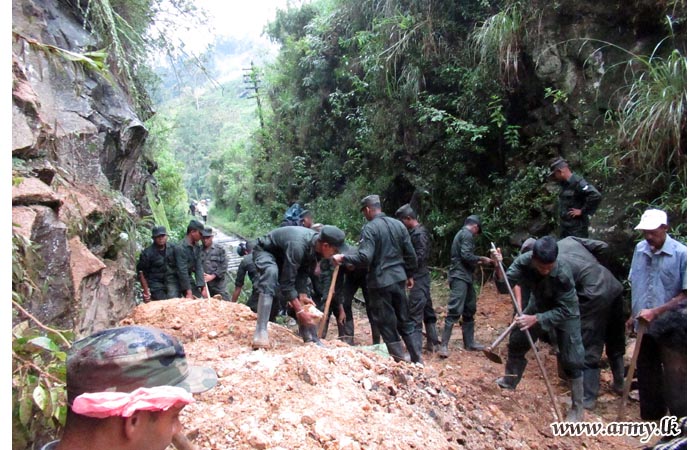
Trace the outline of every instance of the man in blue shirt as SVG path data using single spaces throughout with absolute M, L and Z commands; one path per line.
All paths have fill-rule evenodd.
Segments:
M 667 234 L 668 226 L 666 212 L 656 209 L 651 209 L 644 212 L 639 224 L 634 228 L 643 232 L 644 240 L 636 245 L 630 268 L 629 278 L 631 285 L 632 314 L 627 323 L 628 328 L 632 328 L 637 318 L 643 318 L 650 323 L 650 328 L 654 329 L 654 321 L 668 313 L 685 307 L 687 298 L 687 278 L 686 274 L 687 252 L 686 246 L 673 239 Z M 677 394 L 679 381 L 676 376 L 672 382 L 668 377 L 666 365 L 663 360 L 659 345 L 653 333 L 648 333 L 643 337 L 637 364 L 641 419 L 647 420 L 658 420 L 666 414 L 668 408 L 673 415 L 685 415 L 685 401 L 680 401 L 663 394 L 673 388 Z M 686 349 L 675 349 L 684 353 Z M 685 379 L 680 383 L 685 386 Z M 672 411 L 679 408 L 683 411 Z

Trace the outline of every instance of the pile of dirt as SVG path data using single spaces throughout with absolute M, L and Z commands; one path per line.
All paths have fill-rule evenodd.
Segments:
M 361 310 L 356 311 L 356 346 L 352 347 L 334 338 L 332 325 L 323 347 L 303 343 L 294 330 L 270 322 L 269 328 L 273 349 L 253 351 L 250 345 L 257 316 L 245 305 L 213 300 L 172 299 L 139 305 L 122 323 L 157 326 L 177 336 L 184 344 L 191 363 L 212 367 L 220 377 L 218 387 L 196 396 L 198 401 L 183 410 L 181 418 L 189 439 L 202 449 L 406 449 L 413 448 L 450 449 L 464 448 L 541 449 L 545 448 L 576 449 L 636 448 L 639 441 L 620 438 L 554 438 L 548 426 L 555 416 L 535 362 L 531 363 L 517 391 L 503 391 L 492 382 L 502 373 L 503 367 L 488 360 L 479 352 L 468 352 L 461 349 L 457 333 L 448 360 L 426 353 L 424 366 L 395 362 L 383 353 L 370 346 L 369 326 Z M 507 310 L 502 302 L 490 306 L 486 304 L 477 320 L 487 317 L 508 324 Z M 491 325 L 484 320 L 476 323 L 483 341 L 492 340 L 501 330 L 500 325 Z M 556 386 L 565 412 L 566 387 Z M 586 420 L 602 420 L 588 412 Z

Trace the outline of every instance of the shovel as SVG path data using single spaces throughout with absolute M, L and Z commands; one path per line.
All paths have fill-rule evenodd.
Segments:
M 499 364 L 503 363 L 502 359 L 499 354 L 498 354 L 493 351 L 510 333 L 517 325 L 517 321 L 513 321 L 512 323 L 502 334 L 498 336 L 492 344 L 484 348 L 482 351 L 487 358 L 492 361 Z
M 640 350 L 643 337 L 648 329 L 649 323 L 646 319 L 639 317 L 638 322 L 637 337 L 632 357 L 625 380 L 623 392 L 618 412 L 618 421 L 622 419 L 622 418 L 631 387 L 632 381 L 636 367 L 638 357 Z
M 339 270 L 341 265 L 336 265 L 334 269 L 332 274 L 332 278 L 329 290 L 327 296 L 323 315 L 320 326 L 320 330 L 322 330 L 322 337 L 325 338 L 327 331 L 327 321 L 329 317 L 329 312 L 331 301 L 335 292 L 335 286 Z
M 530 346 L 534 354 L 547 389 L 548 394 L 552 403 L 553 408 L 558 421 L 563 423 L 563 419 L 558 407 L 556 398 L 547 374 L 546 369 L 528 329 L 524 330 Z M 522 316 L 522 311 L 520 305 L 515 296 L 508 280 L 507 274 L 502 262 L 499 261 L 498 265 L 506 285 L 516 312 L 517 316 Z M 497 251 L 495 244 L 492 241 L 491 246 L 493 252 Z

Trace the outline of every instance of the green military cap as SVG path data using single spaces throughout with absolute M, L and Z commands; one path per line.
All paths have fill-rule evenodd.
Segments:
M 167 232 L 165 227 L 163 226 L 156 226 L 152 228 L 152 237 L 154 238 L 163 235 L 167 235 Z
M 202 233 L 202 237 L 209 237 L 213 236 L 213 229 L 210 227 L 204 227 Z
M 196 220 L 191 220 L 188 226 L 188 232 L 191 230 L 198 230 L 201 232 L 205 231 L 204 230 L 204 225 L 200 222 Z
M 405 204 L 399 208 L 395 213 L 395 215 L 398 219 L 402 219 L 406 217 L 413 218 L 411 219 L 416 219 L 417 217 L 415 212 L 412 207 L 408 204 Z
M 372 194 L 374 195 L 369 195 L 365 197 L 361 200 L 361 209 L 365 207 L 377 207 L 381 206 L 380 197 L 377 195 Z
M 468 223 L 473 223 L 478 225 L 480 232 L 483 230 L 482 225 L 481 218 L 477 215 L 469 215 L 465 220 L 465 225 L 470 224 Z
M 334 247 L 339 248 L 343 246 L 345 239 L 345 233 L 337 227 L 330 225 L 326 225 L 321 228 L 319 235 L 319 240 L 325 242 Z
M 564 158 L 560 157 L 556 157 L 551 161 L 550 166 L 550 176 L 554 174 L 555 171 L 562 168 L 569 165 L 568 164 L 568 163 Z
M 192 393 L 203 392 L 212 388 L 217 384 L 217 376 L 212 368 L 188 365 L 186 358 L 184 348 L 177 338 L 157 328 L 142 326 L 126 326 L 102 330 L 75 342 L 69 350 L 67 360 L 67 390 L 69 404 L 78 396 L 84 393 L 101 392 L 129 392 L 142 387 L 147 388 L 166 385 L 181 387 Z

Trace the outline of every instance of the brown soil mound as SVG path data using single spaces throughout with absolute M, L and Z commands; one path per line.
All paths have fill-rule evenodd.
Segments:
M 351 347 L 335 339 L 333 324 L 323 348 L 302 342 L 295 329 L 269 323 L 272 350 L 252 350 L 250 344 L 257 317 L 247 306 L 214 300 L 173 299 L 139 305 L 122 323 L 149 325 L 162 328 L 177 336 L 184 344 L 191 363 L 213 367 L 219 376 L 218 387 L 196 396 L 198 401 L 184 409 L 181 417 L 187 437 L 202 449 L 458 449 L 579 449 L 639 448 L 639 441 L 631 438 L 593 437 L 553 438 L 549 425 L 554 419 L 554 414 L 535 360 L 531 359 L 522 382 L 516 391 L 503 391 L 493 381 L 502 374 L 503 366 L 490 361 L 480 353 L 461 350 L 461 331 L 456 326 L 449 359 L 425 353 L 425 367 L 392 361 L 389 357 L 361 346 Z M 507 299 L 486 286 L 480 297 L 476 336 L 483 342 L 490 342 L 508 325 L 511 311 Z M 586 421 L 613 421 L 619 398 L 608 393 L 608 381 L 601 382 L 600 416 L 587 411 Z M 556 380 L 554 357 L 542 351 L 564 415 L 566 411 L 567 388 Z M 367 346 L 371 341 L 366 317 L 359 308 L 356 312 L 356 343 Z M 627 420 L 639 420 L 635 403 L 628 407 Z M 505 342 L 499 350 L 505 354 Z

